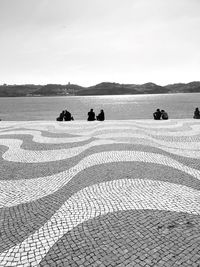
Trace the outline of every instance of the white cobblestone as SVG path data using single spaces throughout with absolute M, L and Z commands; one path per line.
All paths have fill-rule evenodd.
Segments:
M 33 264 L 39 263 L 54 243 L 66 233 L 81 223 L 94 217 L 107 214 L 105 213 L 123 210 L 136 209 L 167 210 L 178 212 L 184 212 L 200 215 L 200 192 L 185 186 L 177 185 L 164 182 L 148 180 L 130 180 L 125 179 L 123 180 L 116 180 L 88 187 L 75 194 L 68 200 L 64 204 L 45 225 L 21 243 L 0 255 L 0 260 L 5 266 L 16 266 L 16 264 L 22 264 L 21 257 L 19 256 L 15 256 L 15 261 L 14 265 L 10 261 L 10 254 L 14 251 L 18 255 L 20 255 L 21 247 L 27 254 L 24 255 L 28 262 L 29 257 L 34 258 Z M 74 213 L 69 212 L 72 202 L 74 205 Z M 46 244 L 45 249 L 43 245 L 44 241 Z
M 200 180 L 200 171 L 192 168 L 188 167 L 181 163 L 163 155 L 154 153 L 149 153 L 137 151 L 110 151 L 108 152 L 96 153 L 86 157 L 73 167 L 63 172 L 50 176 L 43 177 L 39 177 L 34 179 L 24 180 L 1 180 L 0 183 L 0 207 L 7 206 L 7 207 L 11 206 L 26 202 L 33 201 L 37 199 L 53 193 L 60 188 L 65 185 L 77 174 L 83 170 L 90 167 L 95 165 L 108 163 L 113 162 L 128 162 L 135 161 L 152 163 L 171 167 L 177 169 L 186 173 Z

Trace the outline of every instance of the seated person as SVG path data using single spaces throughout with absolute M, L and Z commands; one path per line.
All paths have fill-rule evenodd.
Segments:
M 161 110 L 161 117 L 163 120 L 167 120 L 168 119 L 168 115 L 167 112 L 166 112 L 163 110 Z
M 94 121 L 95 119 L 95 114 L 92 108 L 88 113 L 88 119 L 86 120 L 90 121 Z
M 102 109 L 100 112 L 96 117 L 97 120 L 100 121 L 104 121 L 105 119 L 104 111 Z
M 64 121 L 69 121 L 74 120 L 72 116 L 71 117 L 71 113 L 69 111 L 65 110 L 64 115 Z
M 59 121 L 63 121 L 65 111 L 63 110 L 60 114 L 58 118 L 55 120 Z
M 161 112 L 160 109 L 157 109 L 156 112 L 153 113 L 154 120 L 160 120 L 161 116 Z
M 200 119 L 200 112 L 198 108 L 196 108 L 194 112 L 194 114 L 193 118 L 196 119 Z

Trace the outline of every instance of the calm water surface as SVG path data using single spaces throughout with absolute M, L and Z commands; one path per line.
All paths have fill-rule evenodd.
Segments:
M 100 109 L 104 109 L 106 118 L 111 120 L 120 119 L 148 119 L 152 118 L 152 114 L 156 108 L 165 109 L 168 113 L 170 118 L 192 118 L 195 107 L 200 107 L 200 93 L 186 93 L 184 94 L 171 94 L 165 95 L 161 94 L 153 95 L 127 95 L 105 96 L 79 96 L 45 97 L 38 97 L 0 98 L 0 118 L 7 121 L 16 120 L 55 120 L 63 109 L 68 109 L 73 115 L 75 120 L 86 120 L 89 109 L 93 108 L 97 115 Z

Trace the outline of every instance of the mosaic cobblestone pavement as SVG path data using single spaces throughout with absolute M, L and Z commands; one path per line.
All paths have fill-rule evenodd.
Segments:
M 169 267 L 173 266 L 200 267 L 200 122 L 193 120 L 186 119 L 162 121 L 140 120 L 93 122 L 78 121 L 68 122 L 52 122 L 48 121 L 26 122 L 0 122 L 0 266 L 41 266 L 68 266 L 73 267 L 98 266 Z

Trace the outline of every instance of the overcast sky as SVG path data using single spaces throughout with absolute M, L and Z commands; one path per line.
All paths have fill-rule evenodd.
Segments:
M 137 83 L 154 82 L 161 85 L 178 82 L 188 82 L 200 79 L 200 0 L 0 0 L 0 83 L 16 84 L 23 83 L 34 83 L 38 84 L 55 83 L 65 84 L 69 82 L 87 86 L 105 81 L 125 83 Z

